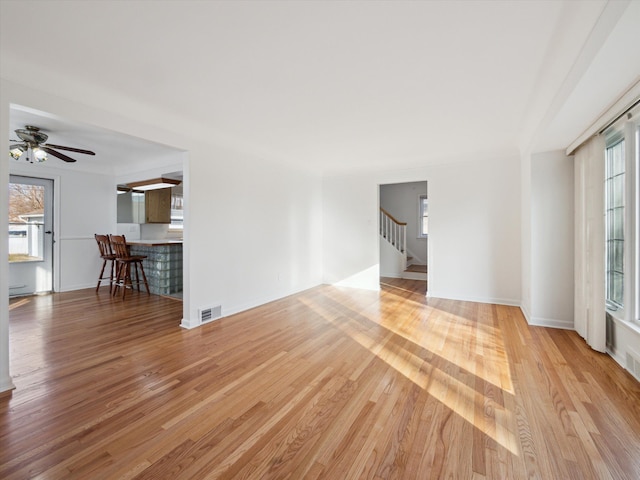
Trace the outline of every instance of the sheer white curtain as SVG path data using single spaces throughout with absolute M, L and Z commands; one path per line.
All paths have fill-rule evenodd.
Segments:
M 605 292 L 604 197 L 604 162 L 605 142 L 603 136 L 597 135 L 584 143 L 576 150 L 574 159 L 575 179 L 575 268 L 574 323 L 576 330 L 595 351 L 606 352 Z

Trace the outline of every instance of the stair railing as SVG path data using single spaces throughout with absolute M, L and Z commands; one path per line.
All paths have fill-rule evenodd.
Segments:
M 406 248 L 406 230 L 407 222 L 401 222 L 396 219 L 389 213 L 380 206 L 380 235 L 384 238 L 400 252 L 406 256 L 407 249 Z

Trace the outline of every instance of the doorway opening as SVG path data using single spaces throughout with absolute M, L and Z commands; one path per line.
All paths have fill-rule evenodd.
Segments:
M 53 180 L 49 179 L 14 175 L 10 175 L 9 194 L 9 216 L 8 220 L 9 238 L 9 296 L 19 296 L 40 293 L 48 293 L 53 291 L 53 246 L 54 242 L 53 221 Z
M 386 279 L 398 279 L 410 281 L 412 290 L 418 288 L 426 294 L 428 285 L 428 197 L 428 186 L 427 181 L 379 185 L 379 192 L 380 276 L 382 284 L 389 281 Z

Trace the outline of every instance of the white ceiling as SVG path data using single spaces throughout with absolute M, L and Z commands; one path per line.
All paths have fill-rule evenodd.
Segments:
M 619 75 L 611 75 L 610 56 L 600 55 L 603 50 L 619 52 L 619 42 L 626 42 L 627 51 L 640 43 L 640 2 L 560 1 L 289 2 L 162 1 L 95 2 L 3 0 L 0 4 L 0 54 L 3 77 L 32 86 L 82 96 L 92 91 L 126 100 L 123 104 L 151 106 L 237 149 L 327 173 L 368 168 L 406 168 L 437 160 L 510 152 L 529 147 L 544 150 L 567 147 L 640 73 L 640 55 L 629 55 Z M 95 162 L 136 161 L 122 152 L 137 152 L 136 158 L 157 154 L 159 146 L 55 118 L 34 116 L 34 111 L 13 110 L 11 130 L 29 123 L 49 130 L 50 142 L 97 151 Z
M 97 155 L 93 156 L 65 151 L 60 152 L 76 159 L 76 163 L 67 163 L 54 157 L 50 157 L 46 162 L 58 168 L 100 172 L 114 174 L 128 170 L 135 163 L 145 164 L 152 163 L 154 159 L 163 158 L 177 151 L 169 147 L 117 132 L 110 131 L 83 123 L 74 122 L 51 114 L 19 106 L 12 106 L 10 113 L 10 140 L 20 140 L 15 133 L 16 129 L 31 125 L 39 127 L 43 133 L 48 135 L 47 143 L 89 150 L 93 151 Z

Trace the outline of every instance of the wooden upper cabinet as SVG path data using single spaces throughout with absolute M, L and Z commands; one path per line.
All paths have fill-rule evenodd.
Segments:
M 171 188 L 165 188 L 163 189 L 149 190 L 145 192 L 145 223 L 163 223 L 167 224 L 171 223 Z

